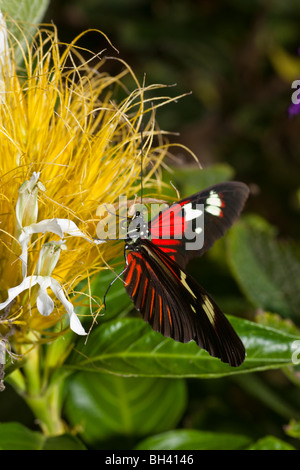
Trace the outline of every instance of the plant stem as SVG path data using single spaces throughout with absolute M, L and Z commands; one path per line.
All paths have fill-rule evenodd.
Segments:
M 25 376 L 26 389 L 25 394 L 23 390 L 22 396 L 36 417 L 41 428 L 45 435 L 58 435 L 65 432 L 65 425 L 61 417 L 62 400 L 63 380 L 58 378 L 57 376 L 55 382 L 51 383 L 51 381 L 43 384 L 42 376 L 42 369 L 41 365 L 42 359 L 42 347 L 37 345 L 31 351 L 26 354 L 26 361 L 23 367 L 23 371 Z
M 58 382 L 47 391 L 38 395 L 27 395 L 24 397 L 26 402 L 33 412 L 37 419 L 38 423 L 45 435 L 58 435 L 62 434 L 66 431 L 64 423 L 61 418 L 61 388 Z

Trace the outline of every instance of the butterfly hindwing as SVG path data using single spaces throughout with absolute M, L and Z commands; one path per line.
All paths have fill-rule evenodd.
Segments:
M 202 287 L 167 255 L 150 241 L 146 239 L 140 239 L 133 249 L 128 252 L 127 259 L 127 266 L 124 273 L 124 281 L 126 290 L 145 320 L 151 325 L 154 330 L 158 331 L 167 337 L 171 337 L 177 341 L 184 342 L 195 340 L 200 347 L 205 349 L 212 355 L 233 366 L 241 365 L 245 357 L 245 349 L 240 339 L 223 313 Z
M 224 182 L 211 187 L 184 199 L 166 209 L 153 218 L 149 224 L 151 240 L 158 247 L 166 254 L 178 263 L 181 267 L 185 267 L 189 260 L 196 256 L 200 256 L 208 250 L 214 243 L 217 239 L 221 238 L 239 216 L 249 193 L 248 187 L 244 184 L 240 182 Z M 196 217 L 204 217 L 204 245 L 199 249 L 190 249 L 193 236 L 196 236 L 194 230 Z M 196 207 L 202 203 L 204 209 L 203 214 Z M 175 236 L 182 233 L 182 236 L 177 237 Z

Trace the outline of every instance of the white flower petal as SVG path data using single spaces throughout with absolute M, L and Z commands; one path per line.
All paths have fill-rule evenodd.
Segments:
M 47 243 L 43 244 L 40 250 L 38 261 L 35 270 L 35 274 L 42 276 L 50 276 L 55 268 L 60 256 L 61 250 L 67 249 L 66 245 L 65 245 L 63 239 L 58 241 L 51 241 Z
M 56 219 L 61 228 L 63 232 L 75 237 L 81 237 L 88 241 L 88 242 L 97 244 L 104 243 L 104 240 L 90 239 L 92 238 L 87 237 L 84 233 L 79 230 L 76 224 L 72 221 L 68 219 Z
M 27 263 L 28 247 L 30 240 L 32 234 L 37 233 L 45 233 L 48 231 L 54 233 L 63 238 L 63 232 L 60 226 L 55 218 L 53 219 L 46 219 L 37 223 L 32 224 L 23 228 L 22 229 L 18 239 L 22 249 L 22 252 L 20 256 L 20 259 L 22 263 L 22 273 L 24 279 L 27 274 Z
M 70 329 L 79 335 L 85 335 L 87 334 L 84 329 L 79 320 L 74 310 L 72 303 L 68 301 L 60 284 L 55 279 L 51 278 L 51 286 L 52 290 L 58 299 L 64 306 L 69 316 L 70 320 Z
M 42 233 L 51 232 L 56 234 L 62 238 L 63 238 L 63 231 L 59 223 L 58 224 L 58 219 L 54 218 L 52 219 L 46 219 L 34 224 L 24 228 L 27 233 L 31 235 L 31 234 L 36 233 Z
M 54 303 L 50 296 L 49 295 L 48 296 L 47 289 L 43 289 L 41 288 L 38 295 L 37 300 L 37 306 L 38 310 L 42 315 L 47 316 L 51 314 L 54 308 Z
M 47 288 L 50 287 L 57 298 L 64 306 L 69 316 L 71 330 L 80 335 L 87 335 L 75 312 L 72 303 L 67 300 L 62 287 L 59 282 L 49 276 L 37 276 L 35 275 L 26 277 L 18 286 L 8 289 L 8 299 L 0 304 L 0 311 L 9 305 L 11 301 L 15 298 L 22 292 L 38 284 L 40 287 L 37 300 L 37 306 L 38 310 L 42 315 L 47 316 L 52 313 L 55 304 L 47 292 Z
M 86 332 L 81 324 L 81 323 L 75 312 L 73 311 L 70 315 L 69 313 L 70 323 L 70 327 L 72 331 L 79 335 L 83 336 L 87 335 L 87 332 Z
M 28 247 L 31 235 L 32 234 L 27 232 L 29 231 L 25 229 L 28 227 L 25 227 L 21 232 L 18 239 L 22 249 L 22 252 L 20 256 L 20 259 L 22 263 L 22 274 L 24 280 L 27 275 L 27 263 Z
M 59 218 L 58 217 L 57 222 L 61 228 L 64 233 L 67 233 L 73 236 L 83 237 L 86 238 L 86 237 L 78 228 L 76 224 L 72 221 L 68 219 L 63 219 Z
M 8 296 L 7 300 L 1 303 L 0 304 L 0 311 L 4 308 L 22 292 L 25 290 L 30 288 L 37 284 L 39 276 L 33 276 L 31 277 L 26 277 L 18 286 L 8 289 Z
M 33 187 L 36 184 L 39 179 L 40 175 L 40 172 L 35 172 L 35 170 L 32 174 L 31 179 L 30 177 L 30 181 Z
M 88 237 L 82 232 L 78 229 L 77 225 L 72 221 L 68 219 L 56 219 L 62 230 L 65 233 L 75 237 L 81 237 L 90 242 L 94 241 Z
M 19 189 L 19 196 L 16 205 L 16 209 L 17 229 L 23 229 L 23 223 L 25 223 L 24 226 L 32 224 L 36 222 L 38 214 L 38 190 L 45 191 L 45 189 L 41 182 L 38 182 L 39 177 L 40 173 L 33 172 L 31 178 L 23 183 Z
M 7 29 L 6 24 L 2 13 L 0 10 L 0 53 L 1 63 L 4 63 L 5 61 L 7 52 L 9 48 L 8 49 L 7 33 Z
M 27 275 L 27 263 L 28 247 L 28 243 L 25 238 L 21 244 L 22 250 L 21 256 L 20 254 L 20 259 L 22 263 L 22 272 L 23 280 Z
M 5 90 L 5 65 L 8 65 L 9 69 L 10 70 L 11 70 L 11 66 L 9 54 L 8 36 L 6 24 L 2 13 L 0 9 L 0 88 L 1 94 L 6 91 Z

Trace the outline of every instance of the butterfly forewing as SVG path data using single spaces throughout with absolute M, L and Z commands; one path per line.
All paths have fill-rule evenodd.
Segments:
M 147 239 L 140 239 L 128 253 L 127 258 L 127 266 L 124 273 L 124 281 L 126 290 L 145 320 L 157 331 L 180 342 L 188 342 L 194 339 L 198 345 L 206 350 L 212 355 L 233 366 L 239 366 L 245 358 L 245 348 L 224 314 L 201 286 L 175 263 L 171 258 L 162 252 L 157 246 Z
M 224 235 L 226 231 L 234 222 L 240 214 L 249 193 L 248 187 L 244 184 L 240 182 L 225 182 L 213 186 L 180 201 L 174 206 L 169 207 L 153 218 L 149 224 L 149 228 L 152 242 L 157 246 L 166 254 L 178 263 L 181 267 L 185 267 L 189 260 L 196 256 L 200 256 L 208 250 L 214 243 L 218 239 Z M 199 217 L 204 217 L 203 225 L 204 231 L 204 242 L 200 249 L 191 249 L 191 241 L 196 235 L 194 231 L 196 219 Z M 203 204 L 203 212 L 196 207 Z M 181 232 L 182 236 L 178 237 Z

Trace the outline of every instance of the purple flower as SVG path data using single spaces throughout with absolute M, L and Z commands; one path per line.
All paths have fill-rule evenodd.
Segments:
M 288 111 L 289 117 L 291 118 L 295 115 L 299 114 L 300 112 L 300 102 L 299 104 L 295 104 L 293 103 L 289 106 Z

